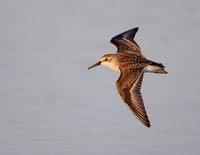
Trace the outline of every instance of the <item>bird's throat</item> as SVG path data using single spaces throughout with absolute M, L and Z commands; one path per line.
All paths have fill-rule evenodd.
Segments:
M 104 65 L 112 70 L 116 72 L 120 72 L 120 71 L 118 63 L 104 63 L 106 64 L 102 64 Z

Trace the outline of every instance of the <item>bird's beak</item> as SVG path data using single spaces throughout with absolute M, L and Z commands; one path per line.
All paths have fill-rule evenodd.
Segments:
M 100 61 L 95 64 L 89 67 L 88 66 L 88 70 L 95 67 L 99 65 L 101 65 L 101 61 Z

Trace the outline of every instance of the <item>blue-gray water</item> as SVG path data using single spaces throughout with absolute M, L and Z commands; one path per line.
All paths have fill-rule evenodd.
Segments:
M 51 1 L 47 0 L 37 1 L 7 1 L 1 0 L 0 5 L 0 86 L 0 155 L 47 155 L 95 155 L 104 154 L 119 155 L 123 154 L 152 155 L 159 154 L 166 155 L 171 154 L 175 155 L 179 154 L 186 155 L 191 154 L 195 155 L 200 154 L 199 148 L 200 144 L 200 97 L 199 93 L 200 81 L 199 64 L 200 50 L 200 2 L 196 0 L 147 1 L 142 0 L 108 1 L 104 0 L 98 1 L 81 1 L 65 0 Z M 109 53 L 116 53 L 116 48 L 108 42 L 113 36 L 136 26 L 140 27 L 135 39 L 142 49 L 143 53 L 147 58 L 165 64 L 168 75 L 145 74 L 143 82 L 142 92 L 146 108 L 152 125 L 150 129 L 143 126 L 131 113 L 120 98 L 115 87 L 115 82 L 120 75 L 102 66 L 88 71 L 87 67 L 98 61 L 102 55 Z

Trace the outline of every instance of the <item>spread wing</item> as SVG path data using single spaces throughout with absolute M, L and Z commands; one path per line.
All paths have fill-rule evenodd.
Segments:
M 122 53 L 134 54 L 138 54 L 143 56 L 143 53 L 142 55 L 141 50 L 137 43 L 133 40 L 135 36 L 135 35 L 139 28 L 137 27 L 132 29 L 131 29 L 116 36 L 111 39 L 110 42 L 116 46 L 118 50 L 117 52 Z
M 126 67 L 122 69 L 121 70 L 121 74 L 119 78 L 116 83 L 117 88 L 120 95 L 123 100 L 128 107 L 131 111 L 139 120 L 142 123 L 146 126 L 149 127 L 151 126 L 145 109 L 141 93 L 140 91 L 143 77 L 143 68 L 139 69 L 129 69 Z

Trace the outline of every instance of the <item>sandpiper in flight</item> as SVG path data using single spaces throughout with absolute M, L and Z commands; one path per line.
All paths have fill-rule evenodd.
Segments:
M 137 43 L 133 40 L 137 31 L 138 31 L 138 27 L 136 27 L 120 34 L 112 38 L 110 42 L 116 46 L 117 48 L 117 53 L 115 54 L 107 54 L 102 57 L 100 61 L 88 68 L 89 69 L 99 65 L 104 65 L 117 72 L 121 72 L 121 74 L 119 78 L 116 83 L 116 86 L 119 93 L 122 99 L 130 110 L 139 120 L 142 123 L 147 127 L 150 127 L 151 125 L 146 112 L 143 101 L 142 96 L 140 91 L 144 72 L 150 72 L 160 74 L 165 74 L 169 73 L 165 71 L 165 66 L 164 68 L 163 64 L 154 62 L 145 58 L 141 51 L 141 50 Z

